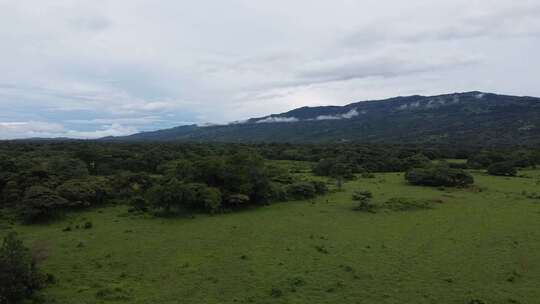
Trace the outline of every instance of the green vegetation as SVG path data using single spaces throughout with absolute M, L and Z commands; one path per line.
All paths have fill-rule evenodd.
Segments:
M 500 162 L 492 164 L 487 168 L 487 172 L 492 175 L 501 176 L 514 176 L 518 173 L 512 162 Z
M 35 292 L 44 287 L 47 280 L 51 281 L 52 276 L 48 278 L 37 269 L 37 255 L 32 256 L 29 251 L 18 238 L 15 232 L 10 232 L 4 239 L 0 251 L 0 303 L 4 304 L 19 303 L 34 296 Z
M 465 170 L 450 167 L 452 163 L 464 164 L 466 160 L 443 162 L 441 156 L 458 156 L 452 148 L 386 147 L 387 160 L 379 156 L 385 148 L 348 145 L 339 146 L 243 145 L 119 145 L 88 143 L 54 144 L 20 144 L 1 150 L 0 190 L 1 194 L 0 238 L 15 231 L 30 249 L 31 257 L 39 256 L 40 269 L 55 276 L 55 281 L 37 294 L 41 303 L 424 303 L 529 303 L 539 297 L 540 261 L 540 170 L 520 166 L 520 175 L 512 178 L 491 175 L 485 170 L 492 163 Z M 352 176 L 338 186 L 334 175 L 314 175 L 312 171 L 322 159 L 337 159 L 342 164 L 358 164 Z M 83 162 L 89 170 L 56 173 L 48 164 L 63 157 L 73 164 Z M 429 178 L 460 181 L 426 186 L 412 184 L 405 178 L 418 169 Z M 518 164 L 523 154 L 500 154 L 513 156 L 513 164 Z M 404 174 L 397 169 L 416 166 Z M 470 150 L 470 160 L 481 151 Z M 19 216 L 30 212 L 29 220 Z M 475 184 L 461 182 L 470 178 Z M 533 149 L 526 155 L 536 155 Z
M 405 178 L 413 185 L 420 185 L 436 187 L 442 186 L 455 187 L 462 187 L 470 185 L 474 183 L 474 178 L 464 170 L 451 168 L 445 165 L 439 165 L 433 165 L 422 168 L 415 168 L 406 172 Z
M 274 118 L 296 119 L 295 123 L 257 123 L 258 119 L 250 119 L 246 123 L 199 127 L 195 125 L 183 126 L 151 132 L 145 132 L 129 136 L 107 139 L 113 141 L 163 141 L 232 142 L 243 143 L 266 142 L 313 143 L 355 143 L 416 144 L 468 146 L 534 146 L 540 145 L 540 98 L 510 96 L 476 92 L 467 92 L 434 96 L 407 96 L 375 101 L 364 101 L 350 104 L 342 107 L 330 106 L 298 108 L 285 113 L 270 115 Z M 358 113 L 349 119 L 339 119 L 321 120 L 316 118 L 327 116 L 343 115 L 345 113 Z
M 14 225 L 11 230 L 17 230 L 28 245 L 44 241 L 49 250 L 49 257 L 43 264 L 44 270 L 55 274 L 59 282 L 45 289 L 43 297 L 61 303 L 177 303 L 180 298 L 183 303 L 356 303 L 359 299 L 367 303 L 470 303 L 475 299 L 488 303 L 529 303 L 540 296 L 537 283 L 540 279 L 540 232 L 537 227 L 540 216 L 540 200 L 527 198 L 521 191 L 538 191 L 539 171 L 526 170 L 527 178 L 508 179 L 475 173 L 476 187 L 483 190 L 421 187 L 408 185 L 401 174 L 393 173 L 376 174 L 376 179 L 358 179 L 344 184 L 343 191 L 331 193 L 311 200 L 281 203 L 247 211 L 216 216 L 198 215 L 194 218 L 157 218 L 144 214 L 127 213 L 128 207 L 120 205 L 69 214 L 62 220 L 45 225 L 24 226 Z M 373 214 L 351 211 L 358 204 L 350 198 L 358 188 L 372 191 L 374 204 L 379 205 L 398 197 L 419 201 L 438 200 L 430 209 L 405 212 L 390 210 Z M 87 220 L 93 223 L 92 229 L 81 228 Z M 68 225 L 72 226 L 72 231 L 61 231 Z

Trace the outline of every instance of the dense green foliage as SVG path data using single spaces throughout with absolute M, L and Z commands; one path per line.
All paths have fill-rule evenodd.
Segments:
M 514 176 L 518 173 L 512 162 L 500 162 L 498 163 L 494 163 L 490 165 L 487 169 L 487 172 L 492 175 L 501 176 Z
M 74 141 L 70 142 L 3 142 L 0 146 L 0 206 L 17 212 L 25 222 L 45 221 L 69 210 L 100 206 L 112 202 L 125 202 L 133 207 L 133 211 L 150 211 L 158 214 L 190 212 L 205 212 L 214 213 L 292 199 L 304 199 L 327 193 L 325 182 L 293 177 L 295 173 L 312 170 L 315 175 L 332 178 L 340 188 L 344 181 L 358 177 L 373 178 L 375 172 L 398 172 L 410 170 L 407 176 L 411 183 L 435 185 L 465 185 L 470 183 L 467 175 L 457 168 L 487 168 L 497 163 L 511 164 L 517 167 L 533 166 L 540 163 L 540 152 L 534 149 L 482 149 L 471 147 L 439 146 L 400 146 L 348 144 L 318 145 L 266 144 L 183 144 L 169 143 L 125 144 Z M 465 162 L 449 163 L 444 170 L 433 171 L 429 164 L 443 158 L 469 159 Z M 272 164 L 273 160 L 294 161 L 304 161 L 308 168 L 300 168 Z
M 44 287 L 46 280 L 46 276 L 39 271 L 37 267 L 36 262 L 28 250 L 14 232 L 6 236 L 0 249 L 0 304 L 14 304 L 22 302 L 22 300 L 30 298 L 36 291 Z
M 472 175 L 463 170 L 451 168 L 445 165 L 433 165 L 423 168 L 415 168 L 406 172 L 405 177 L 408 182 L 414 185 L 420 185 L 437 187 L 439 186 L 462 187 L 470 185 L 474 183 L 474 179 Z

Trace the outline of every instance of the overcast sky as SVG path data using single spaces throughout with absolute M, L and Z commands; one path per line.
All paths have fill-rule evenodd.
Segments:
M 540 96 L 540 0 L 335 0 L 331 1 L 301 0 L 211 0 L 186 1 L 178 0 L 46 0 L 0 0 L 0 138 L 64 136 L 86 138 L 125 134 L 191 123 L 222 123 L 286 111 L 301 106 L 342 105 L 357 101 L 415 94 L 427 95 L 475 90 L 520 95 Z

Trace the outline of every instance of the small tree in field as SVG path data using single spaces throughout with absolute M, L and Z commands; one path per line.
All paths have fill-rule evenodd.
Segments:
M 418 185 L 436 187 L 442 186 L 451 187 L 463 187 L 468 186 L 474 183 L 474 177 L 465 171 L 460 169 L 453 169 L 443 165 L 433 165 L 422 168 L 415 168 L 406 172 L 405 179 L 410 183 L 414 185 Z
M 501 162 L 490 165 L 487 170 L 488 174 L 498 176 L 516 176 L 517 172 L 516 168 L 514 167 L 513 163 L 509 162 Z
M 0 249 L 0 304 L 18 303 L 31 297 L 34 293 L 45 285 L 46 277 L 37 268 L 35 260 L 31 256 L 29 251 L 17 237 L 15 233 L 10 233 L 4 239 L 2 247 Z
M 355 210 L 360 211 L 370 212 L 374 212 L 374 205 L 372 202 L 373 195 L 370 191 L 364 190 L 366 191 L 355 191 L 353 194 L 352 199 L 359 202 L 359 204 L 355 209 Z

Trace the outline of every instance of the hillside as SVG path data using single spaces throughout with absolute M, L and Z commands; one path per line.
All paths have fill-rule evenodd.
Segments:
M 522 145 L 535 145 L 540 143 L 540 98 L 512 96 L 478 92 L 468 92 L 433 96 L 417 96 L 399 97 L 382 100 L 358 102 L 342 106 L 304 107 L 292 110 L 288 112 L 250 119 L 244 122 L 213 126 L 181 126 L 169 129 L 140 133 L 125 137 L 107 138 L 105 140 L 124 141 L 209 141 L 232 142 L 300 142 L 304 143 L 327 142 L 419 143 L 441 144 Z

